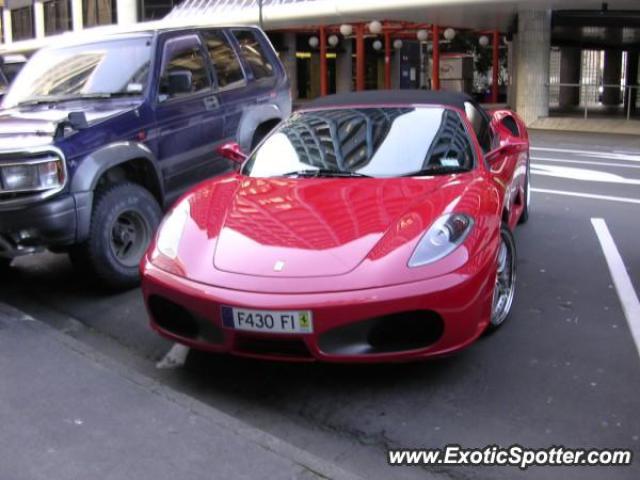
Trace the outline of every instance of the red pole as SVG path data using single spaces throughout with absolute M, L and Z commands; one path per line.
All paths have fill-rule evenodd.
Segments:
M 432 25 L 433 49 L 433 54 L 432 77 L 432 90 L 440 90 L 440 79 L 439 75 L 440 65 L 439 33 L 439 25 Z
M 494 30 L 493 35 L 493 55 L 492 62 L 493 66 L 492 75 L 492 89 L 491 98 L 493 104 L 498 103 L 499 95 L 499 66 L 499 32 Z
M 365 31 L 364 32 L 365 27 L 362 23 L 356 26 L 356 90 L 361 91 L 365 90 L 365 37 L 364 39 Z
M 391 88 L 391 58 L 392 54 L 391 45 L 391 32 L 385 32 L 385 89 L 390 90 Z
M 328 79 L 327 56 L 327 34 L 325 26 L 321 26 L 320 29 L 319 42 L 320 40 L 320 95 L 324 96 L 328 95 Z

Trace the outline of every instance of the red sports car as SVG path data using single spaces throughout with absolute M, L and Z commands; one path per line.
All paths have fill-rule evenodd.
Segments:
M 194 348 L 258 358 L 294 361 L 380 362 L 413 360 L 453 352 L 470 344 L 485 332 L 503 324 L 513 304 L 516 275 L 516 250 L 512 230 L 527 219 L 529 206 L 529 145 L 526 127 L 514 113 L 505 109 L 487 113 L 466 95 L 421 91 L 396 91 L 359 93 L 325 97 L 296 112 L 272 132 L 247 158 L 234 143 L 222 146 L 219 153 L 242 164 L 237 172 L 201 184 L 181 199 L 166 218 L 142 263 L 143 292 L 153 328 L 165 337 Z

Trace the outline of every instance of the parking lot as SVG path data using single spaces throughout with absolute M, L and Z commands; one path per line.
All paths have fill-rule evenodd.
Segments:
M 313 453 L 370 478 L 426 478 L 495 478 L 640 479 L 640 462 L 630 467 L 538 468 L 522 473 L 510 467 L 451 467 L 425 470 L 409 467 L 386 467 L 385 449 L 390 447 L 425 448 L 457 443 L 467 447 L 516 444 L 538 448 L 559 445 L 575 448 L 632 448 L 636 457 L 640 452 L 640 358 L 631 325 L 640 323 L 636 293 L 623 290 L 629 277 L 637 293 L 640 286 L 640 254 L 638 247 L 640 208 L 640 140 L 635 137 L 532 132 L 533 207 L 530 221 L 516 231 L 518 254 L 518 289 L 512 316 L 503 328 L 456 355 L 423 363 L 384 366 L 288 365 L 250 361 L 191 352 L 184 366 L 178 356 L 165 357 L 173 346 L 150 332 L 139 291 L 111 295 L 73 272 L 65 255 L 44 254 L 18 260 L 11 278 L 0 278 L 0 299 L 74 336 L 127 365 Z M 158 363 L 166 365 L 177 358 L 179 368 L 157 368 Z M 617 265 L 618 254 L 626 268 Z

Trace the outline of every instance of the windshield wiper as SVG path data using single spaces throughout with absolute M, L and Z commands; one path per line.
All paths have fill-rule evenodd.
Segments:
M 439 175 L 448 174 L 465 173 L 470 171 L 470 168 L 456 167 L 434 166 L 431 167 L 412 172 L 401 175 L 403 177 L 415 177 L 422 176 Z
M 366 178 L 371 178 L 370 176 L 363 174 L 355 172 L 326 169 L 310 169 L 304 170 L 295 171 L 276 176 L 289 177 L 293 176 L 302 177 L 327 177 Z
M 142 95 L 138 92 L 99 92 L 97 93 L 91 93 L 71 95 L 38 97 L 23 101 L 16 104 L 19 106 L 27 106 L 45 104 L 54 104 L 77 100 L 107 99 L 116 97 Z

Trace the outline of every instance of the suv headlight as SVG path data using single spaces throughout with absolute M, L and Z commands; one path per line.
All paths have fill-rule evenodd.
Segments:
M 61 188 L 64 184 L 65 180 L 65 170 L 61 159 L 52 159 L 33 161 L 26 160 L 20 163 L 0 164 L 0 173 L 1 187 L 0 191 L 5 192 L 40 192 L 48 190 Z
M 184 201 L 177 205 L 165 219 L 159 228 L 156 246 L 157 250 L 163 255 L 173 260 L 177 259 L 179 244 L 187 221 L 190 217 L 190 205 L 188 201 Z
M 419 242 L 408 264 L 409 267 L 419 267 L 432 263 L 445 257 L 455 250 L 467 237 L 471 230 L 474 223 L 473 219 L 468 215 L 457 213 L 447 214 L 437 219 L 423 236 Z

